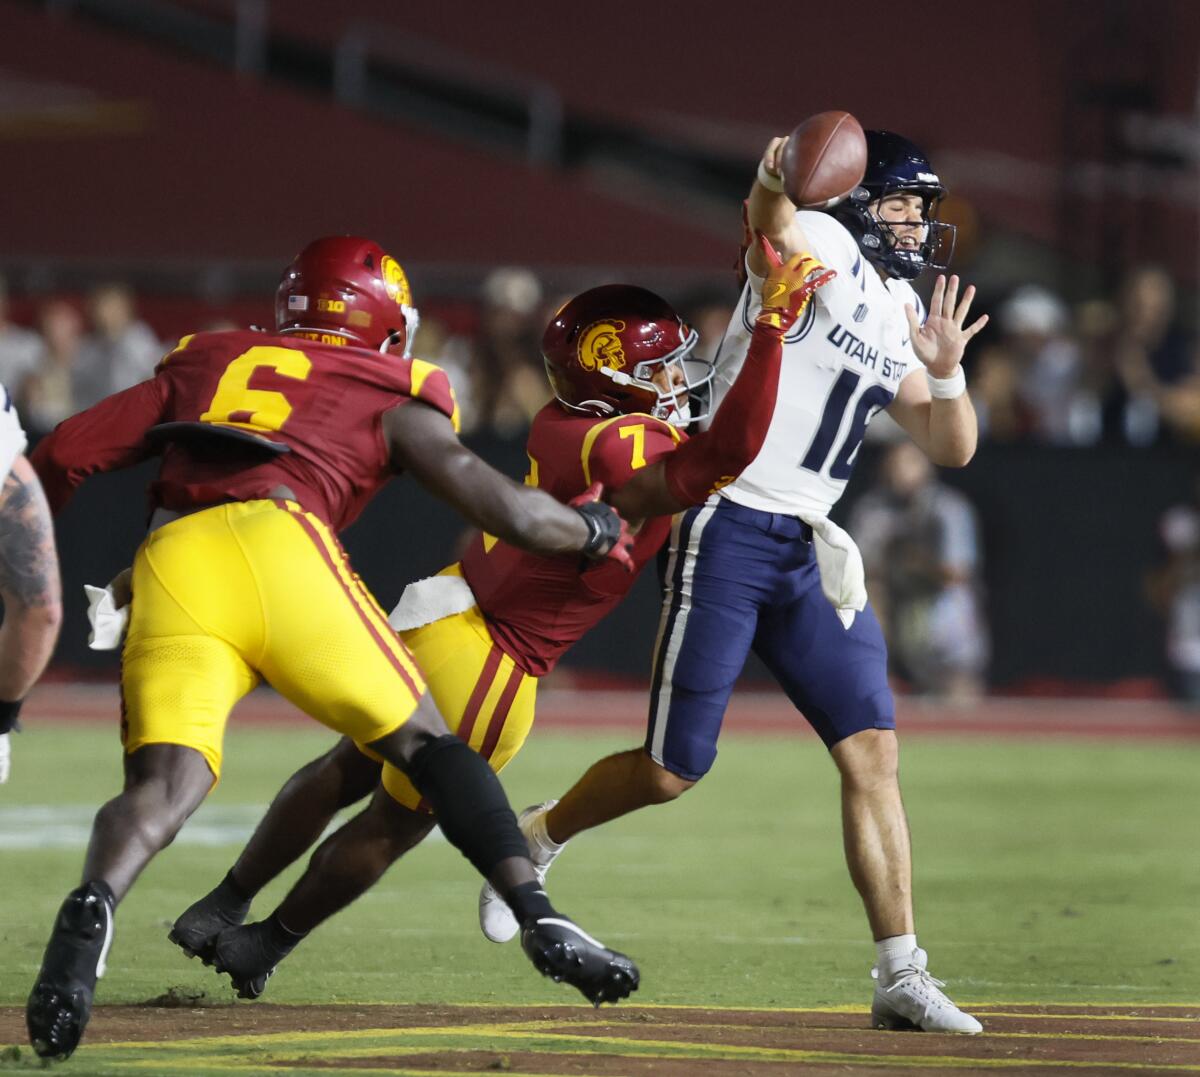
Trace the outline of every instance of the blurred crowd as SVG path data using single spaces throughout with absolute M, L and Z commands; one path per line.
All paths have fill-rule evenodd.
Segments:
M 995 308 L 996 328 L 980 341 L 967 369 L 984 439 L 996 442 L 1022 441 L 1064 446 L 1087 446 L 1104 443 L 1134 446 L 1200 443 L 1200 363 L 1194 336 L 1181 327 L 1174 281 L 1162 268 L 1152 265 L 1133 266 L 1110 299 L 1094 299 L 1072 307 L 1050 290 L 1033 284 L 1020 287 Z
M 1112 443 L 1133 446 L 1200 443 L 1200 365 L 1195 336 L 1181 326 L 1174 282 L 1160 267 L 1144 265 L 1133 267 L 1111 297 L 1071 305 L 1048 289 L 1034 284 L 1020 286 L 991 306 L 993 322 L 973 348 L 966 367 L 984 441 L 1076 446 Z M 120 281 L 97 284 L 79 303 L 56 297 L 38 304 L 26 325 L 13 324 L 4 280 L 0 279 L 0 380 L 18 402 L 27 425 L 38 434 L 109 393 L 147 378 L 170 341 L 161 341 L 138 315 L 133 291 Z M 447 369 L 458 395 L 466 432 L 520 433 L 550 396 L 540 358 L 540 339 L 546 323 L 568 295 L 548 294 L 536 274 L 525 267 L 499 267 L 484 277 L 468 327 L 452 327 L 439 317 L 436 303 L 424 311 L 414 353 Z M 699 355 L 712 358 L 732 311 L 734 296 L 717 289 L 668 297 L 700 334 Z M 871 434 L 888 439 L 886 422 Z
M 16 326 L 10 318 L 7 285 L 0 278 L 0 380 L 15 401 L 27 430 L 35 437 L 52 429 L 58 422 L 114 392 L 130 386 L 150 376 L 164 349 L 152 330 L 136 316 L 134 295 L 128 286 L 118 282 L 100 283 L 88 295 L 83 309 L 66 299 L 49 299 L 38 308 L 34 327 Z
M 991 306 L 992 323 L 968 356 L 968 376 L 984 442 L 1061 446 L 1124 445 L 1134 448 L 1200 443 L 1200 364 L 1195 337 L 1182 326 L 1172 278 L 1154 265 L 1133 267 L 1111 297 L 1072 305 L 1048 289 L 1032 284 L 1018 287 Z M 872 424 L 868 440 L 883 444 L 881 460 L 853 507 L 849 526 L 863 551 L 872 599 L 889 641 L 895 674 L 914 691 L 966 702 L 984 692 L 990 647 L 982 582 L 983 546 L 975 510 L 962 494 L 942 482 L 925 457 L 884 417 Z M 133 291 L 121 282 L 100 283 L 79 301 L 48 298 L 19 326 L 10 316 L 7 288 L 0 278 L 0 382 L 7 386 L 31 435 L 37 437 L 71 414 L 148 376 L 175 339 L 161 340 L 139 316 Z M 458 395 L 464 432 L 519 437 L 550 396 L 540 357 L 540 339 L 550 317 L 569 296 L 548 294 L 537 276 L 525 267 L 500 267 L 485 276 L 470 318 L 443 318 L 437 303 L 425 307 L 413 353 L 446 369 Z M 1200 704 L 1200 482 L 1196 502 L 1173 509 L 1159 526 L 1165 562 L 1149 583 L 1149 598 L 1167 622 L 1167 659 L 1176 676 L 1176 694 Z M 669 297 L 699 333 L 698 355 L 713 359 L 736 298 L 719 289 Z

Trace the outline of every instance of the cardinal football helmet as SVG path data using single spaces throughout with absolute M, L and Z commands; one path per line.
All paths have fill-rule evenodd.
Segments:
M 867 259 L 892 277 L 913 280 L 927 268 L 942 269 L 947 267 L 952 257 L 955 237 L 955 225 L 937 220 L 938 203 L 948 193 L 925 154 L 912 142 L 891 132 L 868 129 L 865 133 L 867 145 L 867 166 L 862 184 L 830 212 L 851 232 Z M 912 192 L 921 196 L 923 204 L 924 237 L 916 249 L 900 248 L 891 225 L 877 217 L 871 207 L 887 196 L 900 192 Z
M 318 239 L 308 244 L 285 270 L 276 294 L 276 331 L 329 344 L 359 346 L 386 352 L 396 350 L 408 357 L 419 320 L 406 275 L 400 264 L 374 242 L 360 237 L 335 236 Z
M 707 394 L 701 392 L 713 378 L 713 365 L 707 361 L 689 358 L 699 337 L 663 298 L 637 286 L 613 284 L 590 289 L 570 300 L 555 314 L 544 334 L 542 348 L 547 374 L 557 400 L 570 411 L 597 416 L 642 412 L 682 425 L 707 415 Z M 660 370 L 667 376 L 657 385 L 653 379 Z

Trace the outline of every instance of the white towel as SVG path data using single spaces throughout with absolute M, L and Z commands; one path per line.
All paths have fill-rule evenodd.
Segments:
M 16 410 L 6 389 L 0 385 L 0 486 L 6 480 L 17 457 L 24 453 L 27 447 L 27 439 Z
M 834 607 L 843 626 L 847 631 L 852 626 L 856 612 L 864 609 L 867 601 L 864 565 L 860 551 L 849 534 L 826 517 L 813 514 L 799 517 L 813 529 L 815 552 L 821 579 L 822 592 Z
M 10 745 L 9 734 L 0 734 L 0 784 L 6 783 L 10 773 Z
M 85 593 L 89 602 L 87 615 L 91 628 L 88 641 L 89 648 L 95 650 L 114 650 L 119 647 L 129 619 L 129 605 L 118 608 L 114 605 L 114 597 L 110 588 L 84 585 Z
M 422 579 L 408 585 L 388 619 L 392 628 L 399 631 L 417 628 L 437 620 L 463 612 L 476 605 L 475 597 L 466 579 L 456 575 L 440 575 Z

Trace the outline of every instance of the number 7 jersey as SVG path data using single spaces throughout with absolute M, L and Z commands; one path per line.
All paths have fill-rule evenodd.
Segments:
M 809 241 L 811 253 L 839 276 L 818 291 L 802 316 L 785 336 L 776 407 L 763 448 L 739 478 L 719 492 L 728 499 L 759 510 L 778 513 L 827 515 L 843 492 L 869 421 L 892 401 L 904 376 L 923 368 L 911 348 L 904 304 L 911 304 L 923 320 L 924 306 L 907 282 L 891 279 L 884 283 L 862 255 L 850 233 L 829 214 L 800 210 L 796 216 Z M 750 273 L 716 359 L 716 404 L 735 379 L 745 357 L 761 302 L 762 279 Z
M 526 672 L 541 677 L 552 669 L 562 654 L 621 601 L 646 563 L 658 552 L 670 532 L 671 516 L 658 516 L 645 520 L 635 536 L 632 551 L 633 573 L 610 561 L 591 565 L 577 556 L 546 557 L 526 552 L 484 534 L 473 539 L 462 559 L 462 571 L 487 622 L 492 640 Z M 599 480 L 607 490 L 618 489 L 641 470 L 673 451 L 684 436 L 667 422 L 642 413 L 622 414 L 607 419 L 569 413 L 553 399 L 535 415 L 526 444 L 531 467 L 525 481 L 565 502 Z
M 338 531 L 351 523 L 394 472 L 380 420 L 384 412 L 415 398 L 445 413 L 457 427 L 457 411 L 447 375 L 434 365 L 357 348 L 249 331 L 223 331 L 189 336 L 159 364 L 154 377 L 105 400 L 64 422 L 39 444 L 31 459 L 55 512 L 89 474 L 126 467 L 161 452 L 162 462 L 158 479 L 151 488 L 151 505 L 184 511 L 210 504 L 268 497 L 279 485 L 290 488 L 301 505 Z

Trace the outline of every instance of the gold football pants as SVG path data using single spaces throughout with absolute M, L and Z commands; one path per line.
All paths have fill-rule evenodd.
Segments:
M 219 505 L 178 519 L 149 534 L 134 561 L 131 621 L 122 659 L 122 737 L 127 753 L 152 743 L 181 744 L 201 752 L 216 778 L 220 775 L 224 727 L 233 705 L 263 678 L 291 702 L 318 721 L 362 744 L 392 733 L 410 717 L 426 687 L 412 655 L 388 625 L 385 615 L 351 567 L 336 537 L 322 521 L 290 501 L 260 500 Z

